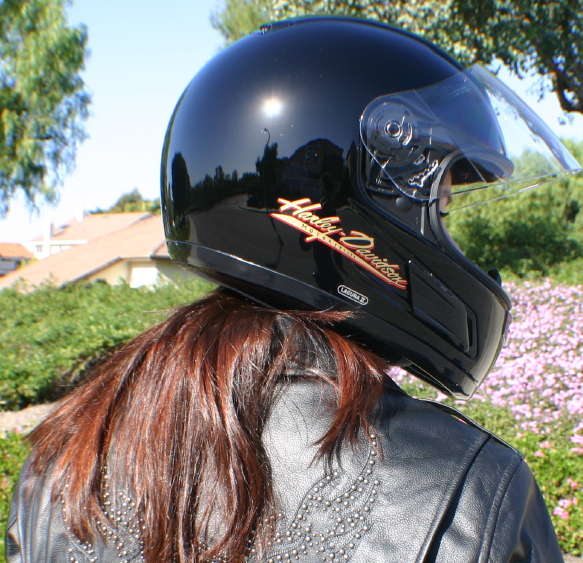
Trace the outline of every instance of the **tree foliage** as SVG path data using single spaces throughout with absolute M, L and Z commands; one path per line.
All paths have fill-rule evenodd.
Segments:
M 474 51 L 478 60 L 487 62 L 494 57 L 500 59 L 520 76 L 526 74 L 537 74 L 548 79 L 540 81 L 541 92 L 548 87 L 555 92 L 564 111 L 583 113 L 583 20 L 581 16 L 583 9 L 581 0 L 532 1 L 526 0 L 452 0 L 452 6 L 458 26 L 462 28 L 467 43 Z
M 211 22 L 214 28 L 220 31 L 228 44 L 238 40 L 250 33 L 258 29 L 262 24 L 271 20 L 271 6 L 273 2 L 270 0 L 226 0 L 225 5 L 222 11 L 211 14 Z
M 89 212 L 93 214 L 100 213 L 116 213 L 139 212 L 150 212 L 154 214 L 161 214 L 160 197 L 152 200 L 144 199 L 138 188 L 134 188 L 134 190 L 124 194 L 109 208 L 104 210 L 99 208 Z
M 309 15 L 332 15 L 365 18 L 385 22 L 420 35 L 435 43 L 466 66 L 477 61 L 488 65 L 497 57 L 519 76 L 539 75 L 538 86 L 541 97 L 546 91 L 555 91 L 563 110 L 570 112 L 583 112 L 583 0 L 426 0 L 337 0 L 227 0 L 223 10 L 213 15 L 212 22 L 229 43 L 257 29 L 259 23 Z
M 554 276 L 563 280 L 562 270 L 570 264 L 583 264 L 583 176 L 578 174 L 527 192 L 483 205 L 453 211 L 446 219 L 447 228 L 466 255 L 483 269 L 497 268 L 520 277 Z M 579 162 L 583 161 L 583 143 L 564 141 Z M 583 279 L 580 270 L 578 276 L 568 278 L 573 283 L 581 283 Z M 528 162 L 529 154 L 522 158 Z
M 0 0 L 0 216 L 8 210 L 10 202 L 19 191 L 23 193 L 28 204 L 34 208 L 39 198 L 50 202 L 56 200 L 58 183 L 73 164 L 77 145 L 84 137 L 82 122 L 88 115 L 89 96 L 85 90 L 83 81 L 79 74 L 84 67 L 87 36 L 84 26 L 72 27 L 68 25 L 65 10 L 65 0 Z

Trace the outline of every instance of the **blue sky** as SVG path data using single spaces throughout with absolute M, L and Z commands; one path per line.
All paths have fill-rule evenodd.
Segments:
M 69 10 L 69 21 L 73 24 L 83 23 L 88 27 L 90 56 L 87 61 L 84 79 L 93 97 L 91 116 L 86 125 L 89 137 L 78 150 L 75 171 L 66 178 L 61 190 L 60 202 L 56 207 L 42 206 L 40 215 L 28 211 L 21 201 L 15 201 L 7 217 L 0 220 L 0 242 L 31 240 L 41 234 L 45 223 L 51 218 L 55 224 L 61 224 L 75 217 L 80 211 L 110 207 L 120 195 L 136 188 L 147 198 L 159 197 L 159 165 L 162 141 L 170 115 L 181 93 L 197 70 L 220 49 L 223 37 L 210 25 L 210 14 L 221 6 L 219 0 L 77 0 Z M 562 136 L 583 139 L 583 116 L 577 116 L 571 126 L 558 125 L 561 114 L 554 95 L 548 95 L 542 104 L 538 104 L 534 93 L 528 93 L 528 83 L 509 78 L 503 72 L 502 77 Z
M 40 217 L 29 212 L 21 202 L 14 203 L 8 216 L 0 221 L 0 242 L 31 240 L 41 234 L 43 223 L 52 218 L 57 225 L 76 216 L 83 207 L 87 210 L 109 207 L 122 194 L 137 187 L 146 198 L 158 197 L 161 146 L 170 115 L 180 95 L 196 71 L 220 49 L 222 38 L 210 25 L 210 15 L 219 5 L 219 0 L 76 0 L 68 11 L 70 24 L 84 23 L 88 29 L 90 52 L 83 78 L 92 95 L 91 116 L 85 124 L 89 137 L 78 150 L 75 171 L 65 178 L 58 207 L 42 206 Z

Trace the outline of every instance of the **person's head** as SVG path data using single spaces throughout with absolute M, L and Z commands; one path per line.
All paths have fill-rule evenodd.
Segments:
M 180 99 L 171 120 L 164 145 L 162 167 L 162 203 L 168 247 L 173 259 L 198 271 L 202 275 L 270 307 L 287 309 L 355 311 L 342 327 L 343 332 L 386 359 L 400 361 L 411 372 L 449 393 L 468 398 L 491 368 L 499 352 L 510 320 L 510 303 L 494 270 L 487 274 L 467 259 L 445 229 L 444 214 L 506 195 L 577 168 L 576 163 L 539 119 L 497 80 L 478 66 L 467 71 L 435 46 L 413 35 L 376 23 L 338 18 L 314 18 L 271 24 L 222 51 L 197 74 Z M 526 175 L 520 158 L 534 154 L 537 170 Z

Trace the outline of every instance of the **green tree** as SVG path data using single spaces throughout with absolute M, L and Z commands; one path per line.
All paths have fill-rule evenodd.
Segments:
M 22 191 L 28 204 L 34 208 L 39 198 L 51 202 L 56 200 L 58 187 L 63 175 L 72 168 L 78 143 L 85 137 L 82 122 L 87 116 L 90 99 L 79 73 L 84 68 L 87 34 L 84 26 L 72 27 L 68 25 L 65 10 L 67 0 L 0 0 L 0 216 L 6 213 L 12 200 L 17 193 Z
M 110 208 L 103 210 L 99 208 L 89 212 L 93 214 L 100 213 L 116 213 L 139 212 L 149 212 L 155 214 L 160 214 L 161 210 L 160 205 L 160 198 L 152 200 L 144 199 L 137 187 L 134 190 L 122 195 Z
M 292 17 L 327 14 L 371 19 L 385 22 L 420 35 L 435 43 L 465 65 L 479 62 L 490 64 L 497 57 L 519 76 L 539 75 L 538 86 L 541 97 L 547 91 L 555 92 L 563 109 L 569 112 L 583 112 L 583 0 L 391 0 L 284 0 L 227 0 L 223 10 L 213 15 L 212 22 L 229 43 L 258 28 L 258 22 L 275 21 Z
M 223 10 L 216 12 L 211 15 L 211 23 L 225 38 L 227 45 L 258 29 L 262 24 L 271 20 L 271 10 L 273 2 L 270 0 L 226 0 Z

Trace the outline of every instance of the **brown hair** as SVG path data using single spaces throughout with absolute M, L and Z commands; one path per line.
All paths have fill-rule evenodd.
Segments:
M 105 362 L 91 379 L 62 401 L 58 409 L 32 433 L 32 469 L 40 474 L 51 463 L 57 485 L 54 494 L 63 498 L 67 520 L 78 538 L 99 537 L 99 523 L 107 520 L 102 503 L 104 470 L 126 476 L 142 522 L 142 538 L 146 561 L 205 561 L 221 556 L 237 563 L 245 558 L 251 540 L 261 549 L 268 535 L 260 524 L 275 511 L 269 464 L 262 441 L 262 432 L 273 403 L 277 382 L 291 372 L 322 379 L 333 387 L 337 402 L 332 425 L 319 441 L 319 455 L 331 457 L 345 442 L 356 444 L 361 429 L 370 434 L 369 416 L 382 392 L 385 362 L 332 330 L 329 325 L 347 319 L 349 312 L 307 312 L 270 310 L 225 293 L 216 292 L 197 302 L 176 310 L 172 316 L 134 339 Z M 206 537 L 212 522 L 222 522 L 216 537 Z

